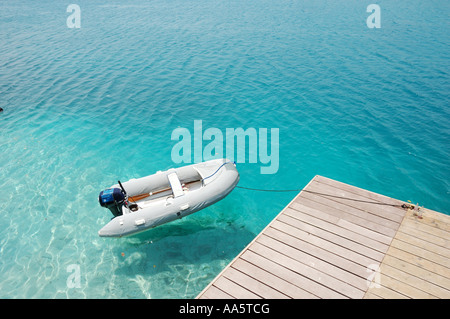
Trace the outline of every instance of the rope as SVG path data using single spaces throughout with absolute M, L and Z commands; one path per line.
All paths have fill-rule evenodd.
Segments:
M 235 162 L 228 161 L 224 163 L 220 166 L 219 167 L 214 173 L 202 179 L 204 180 L 213 176 L 225 165 L 229 163 L 233 163 Z
M 360 202 L 372 204 L 383 205 L 388 206 L 406 208 L 404 209 L 410 208 L 414 209 L 414 205 L 406 204 L 392 204 L 362 200 L 354 199 L 346 197 L 334 195 L 323 193 L 301 189 L 287 189 L 283 190 L 277 189 L 265 189 L 251 188 L 240 186 L 236 186 L 236 188 L 240 188 L 242 189 L 255 191 L 270 192 L 298 192 L 300 191 L 309 193 L 322 196 L 326 196 L 336 198 L 350 200 L 357 202 Z
M 389 206 L 396 207 L 400 207 L 406 209 L 410 209 L 408 208 L 414 209 L 414 205 L 406 204 L 392 204 L 362 200 L 355 199 L 334 195 L 323 193 L 301 189 L 266 189 L 252 188 L 241 186 L 234 186 L 237 188 L 248 190 L 266 192 L 297 192 L 301 191 L 322 196 L 326 196 L 336 198 L 355 201 L 355 202 L 359 202 L 372 204 Z M 225 165 L 229 163 L 234 163 L 236 162 L 227 161 L 220 166 L 214 173 L 202 179 L 204 180 L 213 176 Z

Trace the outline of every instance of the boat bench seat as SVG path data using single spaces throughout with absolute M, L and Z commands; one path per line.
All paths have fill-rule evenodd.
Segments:
M 174 198 L 184 195 L 183 187 L 182 186 L 177 174 L 176 173 L 172 173 L 167 175 L 170 185 L 171 186 Z

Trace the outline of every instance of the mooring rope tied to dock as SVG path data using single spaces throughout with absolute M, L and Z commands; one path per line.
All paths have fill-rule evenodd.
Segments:
M 267 189 L 253 188 L 235 185 L 237 186 L 234 187 L 247 190 L 267 192 L 298 192 L 302 191 L 318 195 L 325 196 L 342 199 L 351 200 L 356 202 L 360 202 L 372 204 L 389 206 L 396 207 L 400 207 L 406 209 L 414 209 L 415 206 L 410 204 L 404 204 L 400 205 L 369 201 L 354 199 L 346 197 L 317 192 L 307 190 L 303 189 Z M 236 162 L 232 161 L 225 161 L 214 173 L 202 179 L 204 180 L 213 176 L 226 164 L 231 163 L 236 166 Z
M 236 188 L 240 188 L 242 189 L 255 191 L 272 192 L 300 192 L 300 191 L 314 194 L 316 195 L 325 196 L 342 199 L 356 201 L 354 202 L 359 202 L 372 204 L 383 205 L 387 206 L 398 207 L 406 209 L 414 209 L 415 206 L 410 204 L 400 204 L 402 205 L 377 202 L 369 201 L 356 199 L 340 196 L 329 194 L 318 192 L 302 189 L 266 189 L 252 188 L 241 186 L 236 186 Z

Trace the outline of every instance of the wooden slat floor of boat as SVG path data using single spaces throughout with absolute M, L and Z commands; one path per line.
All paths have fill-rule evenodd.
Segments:
M 315 176 L 308 184 L 260 233 L 196 298 L 204 298 L 256 298 L 343 298 L 450 298 L 450 216 L 422 208 L 422 219 L 411 211 L 401 207 L 404 202 L 320 176 Z

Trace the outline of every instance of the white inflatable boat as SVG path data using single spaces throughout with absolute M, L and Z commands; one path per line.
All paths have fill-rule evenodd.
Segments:
M 231 192 L 239 181 L 239 174 L 233 162 L 226 159 L 219 159 L 168 170 L 145 177 L 117 184 L 108 189 L 101 192 L 99 196 L 100 205 L 109 209 L 115 217 L 98 232 L 100 237 L 121 237 L 141 232 L 183 217 L 198 211 L 221 200 Z

